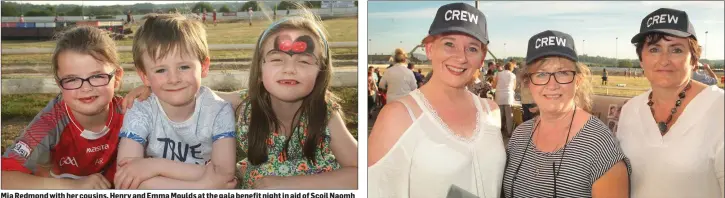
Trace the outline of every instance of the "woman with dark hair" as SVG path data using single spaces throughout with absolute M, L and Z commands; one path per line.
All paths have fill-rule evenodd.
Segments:
M 723 147 L 725 130 L 723 125 L 725 96 L 724 91 L 716 86 L 708 86 L 692 79 L 692 75 L 701 53 L 695 32 L 686 12 L 674 9 L 662 8 L 651 13 L 642 19 L 640 32 L 630 40 L 636 47 L 636 52 L 645 75 L 652 89 L 629 100 L 622 108 L 618 125 L 617 136 L 626 155 L 630 158 L 632 167 L 632 197 L 723 197 L 724 159 Z

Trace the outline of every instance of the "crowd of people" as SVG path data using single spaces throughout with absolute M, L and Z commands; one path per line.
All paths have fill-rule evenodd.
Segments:
M 395 90 L 395 99 L 387 101 L 377 117 L 368 138 L 368 197 L 442 197 L 454 195 L 465 197 L 724 197 L 725 185 L 723 140 L 725 131 L 722 121 L 725 117 L 725 91 L 717 86 L 699 82 L 718 78 L 707 65 L 699 63 L 701 51 L 694 29 L 686 12 L 667 8 L 658 9 L 643 17 L 639 31 L 631 40 L 641 63 L 642 74 L 650 84 L 651 89 L 627 101 L 619 112 L 619 124 L 612 130 L 594 114 L 592 71 L 578 59 L 573 37 L 567 33 L 551 30 L 540 32 L 529 39 L 525 62 L 519 67 L 515 61 L 500 65 L 495 62 L 484 63 L 489 41 L 485 15 L 478 9 L 466 3 L 452 3 L 441 6 L 436 13 L 427 36 L 422 41 L 432 68 L 419 89 L 413 86 L 414 75 L 407 71 L 383 75 L 386 81 L 409 82 L 404 89 Z M 517 97 L 522 101 L 524 122 L 514 128 L 510 122 L 511 106 Z M 454 11 L 478 17 L 480 21 L 452 21 L 446 14 Z M 541 38 L 563 40 L 543 46 L 536 44 Z M 606 85 L 612 72 L 604 70 L 601 84 Z M 635 70 L 627 70 L 625 78 L 640 76 Z M 676 17 L 681 20 L 658 20 L 662 16 Z M 390 68 L 403 71 L 401 62 Z M 494 93 L 492 100 L 486 92 L 489 86 Z

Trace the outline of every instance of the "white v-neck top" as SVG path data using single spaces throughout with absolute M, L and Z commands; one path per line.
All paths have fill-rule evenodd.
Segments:
M 420 91 L 416 90 L 410 93 L 421 110 L 421 114 L 404 133 L 389 151 L 375 164 L 368 168 L 368 197 L 374 198 L 379 197 L 394 198 L 403 197 L 407 198 L 446 197 L 449 189 L 454 185 L 461 189 L 479 197 L 499 197 L 506 160 L 505 150 L 500 131 L 500 112 L 489 107 L 488 103 L 481 103 L 480 99 L 471 93 L 477 110 L 477 126 L 472 137 L 466 138 L 455 135 L 437 115 Z
M 724 101 L 725 95 L 723 90 L 715 86 L 710 86 L 701 92 L 683 109 L 678 109 L 684 111 L 672 126 L 666 135 L 661 136 L 658 128 L 648 105 L 648 96 L 651 91 L 642 94 L 631 99 L 623 106 L 617 132 L 617 137 L 625 154 L 630 160 L 632 169 L 631 180 L 631 193 L 634 198 L 643 197 L 672 198 L 691 197 L 723 197 L 724 156 L 723 149 L 724 136 L 725 132 L 723 121 L 725 117 Z

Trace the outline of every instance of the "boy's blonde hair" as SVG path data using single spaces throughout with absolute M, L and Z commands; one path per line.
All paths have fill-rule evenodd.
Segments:
M 204 60 L 209 56 L 209 52 L 207 40 L 207 33 L 203 24 L 198 21 L 187 18 L 180 14 L 176 13 L 174 14 L 149 14 L 144 17 L 145 22 L 138 29 L 133 41 L 133 45 L 132 50 L 135 67 L 139 70 L 145 73 L 145 69 L 147 66 L 143 64 L 143 53 L 148 53 L 149 57 L 158 60 L 165 58 L 169 53 L 175 49 L 184 56 L 194 52 L 200 62 L 204 63 Z

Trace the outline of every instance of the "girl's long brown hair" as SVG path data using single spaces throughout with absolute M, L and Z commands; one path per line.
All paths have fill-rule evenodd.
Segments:
M 275 34 L 283 30 L 292 29 L 305 30 L 313 34 L 322 52 L 319 56 L 320 70 L 316 78 L 314 87 L 310 94 L 304 98 L 301 107 L 296 111 L 292 125 L 292 132 L 286 140 L 283 149 L 284 155 L 287 155 L 289 144 L 303 117 L 306 118 L 307 137 L 303 143 L 303 155 L 314 164 L 317 150 L 324 136 L 328 121 L 328 113 L 327 101 L 333 101 L 334 97 L 328 90 L 332 76 L 332 69 L 330 51 L 325 45 L 323 39 L 327 40 L 324 29 L 317 17 L 298 4 L 297 5 L 302 14 L 288 19 L 269 29 L 259 37 L 254 54 L 250 75 L 248 88 L 248 101 L 244 101 L 236 110 L 241 120 L 241 124 L 248 124 L 247 138 L 248 144 L 248 158 L 251 164 L 256 165 L 266 162 L 268 158 L 267 141 L 272 131 L 279 131 L 282 125 L 272 109 L 270 94 L 262 83 L 262 67 L 263 54 L 261 44 L 265 42 Z M 249 123 L 246 123 L 245 113 L 239 110 L 251 111 Z M 243 107 L 247 103 L 251 108 Z

